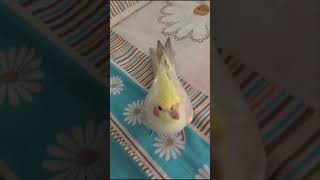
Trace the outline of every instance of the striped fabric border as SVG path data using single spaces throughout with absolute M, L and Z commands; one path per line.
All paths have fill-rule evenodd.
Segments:
M 85 0 L 81 1 L 75 0 L 54 0 L 50 1 L 30 0 L 16 0 L 26 11 L 30 13 L 54 34 L 59 38 L 62 43 L 67 45 L 74 53 L 78 54 L 86 61 L 94 67 L 100 74 L 102 78 L 106 79 L 107 69 L 109 61 L 107 60 L 109 55 L 107 51 L 105 43 L 107 39 L 106 29 L 108 25 L 105 19 L 107 13 L 106 2 L 105 0 Z
M 119 143 L 123 148 L 137 164 L 146 174 L 149 178 L 154 179 L 168 179 L 169 177 L 163 172 L 159 166 L 154 163 L 151 163 L 154 161 L 149 157 L 147 157 L 145 152 L 136 146 L 137 142 L 136 144 L 133 139 L 128 136 L 129 132 L 126 132 L 125 128 L 119 123 L 117 121 L 111 114 L 110 116 L 110 135 L 119 142 Z
M 111 32 L 110 39 L 110 53 L 111 59 L 136 80 L 145 88 L 150 88 L 153 78 L 153 74 L 149 57 L 138 49 L 132 45 L 123 38 L 114 32 Z M 182 84 L 190 98 L 194 111 L 194 116 L 193 120 L 191 124 L 201 135 L 205 137 L 208 143 L 210 136 L 210 98 L 206 95 L 198 90 L 194 88 L 188 83 L 182 79 L 180 79 Z
M 133 13 L 141 8 L 145 5 L 151 1 L 131 1 L 115 0 L 111 0 L 110 3 L 110 27 L 112 27 L 114 26 L 129 16 Z
M 319 119 L 315 114 L 315 110 L 290 94 L 284 89 L 278 87 L 263 78 L 256 72 L 252 71 L 244 64 L 240 63 L 240 59 L 231 55 L 225 55 L 220 48 L 218 52 L 224 57 L 224 61 L 230 70 L 233 78 L 238 82 L 240 89 L 252 112 L 255 113 L 257 122 L 262 135 L 262 140 L 264 144 L 267 157 L 267 176 L 269 180 L 282 179 L 291 179 L 295 178 L 302 179 L 309 179 L 315 172 L 320 170 L 319 164 L 320 162 L 320 132 Z

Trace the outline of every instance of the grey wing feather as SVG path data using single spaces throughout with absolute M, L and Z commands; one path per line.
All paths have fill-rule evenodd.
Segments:
M 157 45 L 157 57 L 159 61 L 160 61 L 162 57 L 164 52 L 164 48 L 161 42 L 158 40 Z
M 150 56 L 150 60 L 152 64 L 153 73 L 156 74 L 158 69 L 159 69 L 159 61 L 157 57 L 156 53 L 153 48 L 149 48 Z
M 175 67 L 175 55 L 174 51 L 172 47 L 171 39 L 168 37 L 165 44 L 164 52 L 168 57 L 169 60 L 173 67 Z

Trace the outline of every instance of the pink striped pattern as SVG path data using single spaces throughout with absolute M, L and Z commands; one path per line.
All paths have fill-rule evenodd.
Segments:
M 230 70 L 233 77 L 238 83 L 240 89 L 248 104 L 251 111 L 256 114 L 257 123 L 262 134 L 262 139 L 265 145 L 265 149 L 267 156 L 268 165 L 267 170 L 267 179 L 274 180 L 286 179 L 288 174 L 292 173 L 294 167 L 300 167 L 303 169 L 295 176 L 299 179 L 308 179 L 319 169 L 320 158 L 314 158 L 312 163 L 303 164 L 302 159 L 311 156 L 311 148 L 319 145 L 320 139 L 320 126 L 313 125 L 320 121 L 315 115 L 314 109 L 288 93 L 283 89 L 277 87 L 270 82 L 261 77 L 258 73 L 251 70 L 244 64 L 241 64 L 239 58 L 229 55 L 224 55 L 224 61 Z M 219 54 L 223 55 L 222 49 L 219 49 Z M 320 152 L 317 156 L 320 157 Z

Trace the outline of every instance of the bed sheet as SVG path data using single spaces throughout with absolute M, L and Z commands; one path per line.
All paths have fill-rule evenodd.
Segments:
M 43 30 L 34 25 L 34 18 L 18 1 L 1 1 L 0 6 L 2 26 L 0 32 L 0 111 L 1 117 L 0 136 L 1 142 L 0 155 L 0 179 L 48 179 L 52 178 L 81 179 L 101 179 L 107 175 L 101 170 L 106 167 L 106 144 L 101 144 L 106 138 L 105 130 L 106 126 L 105 111 L 108 107 L 107 100 L 106 84 L 85 70 L 82 64 L 62 47 L 53 42 Z M 22 18 L 21 14 L 26 14 L 27 18 Z M 99 74 L 98 70 L 91 70 Z

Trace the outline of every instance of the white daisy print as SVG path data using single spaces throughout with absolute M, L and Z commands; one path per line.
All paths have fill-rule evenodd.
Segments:
M 161 31 L 162 34 L 166 36 L 170 36 L 179 41 L 188 38 L 195 42 L 199 42 L 199 43 L 203 42 L 208 39 L 209 39 L 210 35 L 210 1 L 187 1 L 189 2 L 181 1 L 167 1 L 160 11 L 161 16 L 158 18 L 158 22 L 164 25 Z
M 21 101 L 32 102 L 32 93 L 37 93 L 41 91 L 42 87 L 39 81 L 44 77 L 44 73 L 40 68 L 40 58 L 36 57 L 34 49 L 30 49 L 25 46 L 22 46 L 18 48 L 14 47 L 4 52 L 0 52 L 0 105 L 3 104 L 7 101 L 10 105 L 16 107 L 20 105 Z
M 58 174 L 51 179 L 90 180 L 99 180 L 105 178 L 106 173 L 105 175 L 104 171 L 106 167 L 107 157 L 106 159 L 107 149 L 106 144 L 104 144 L 106 138 L 105 135 L 105 122 L 101 123 L 99 126 L 95 126 L 94 121 L 89 121 L 84 128 L 77 126 L 72 127 L 71 132 L 71 137 L 64 134 L 58 134 L 56 138 L 59 145 L 54 146 L 50 146 L 47 148 L 48 152 L 53 158 L 42 163 L 42 167 L 50 171 L 56 172 Z
M 206 164 L 202 166 L 204 167 L 203 168 L 199 168 L 198 170 L 198 174 L 194 177 L 197 179 L 210 179 L 210 169 Z
M 110 94 L 115 95 L 120 94 L 120 93 L 123 89 L 124 84 L 123 83 L 122 79 L 118 76 L 112 76 L 110 79 Z
M 17 177 L 8 166 L 4 161 L 0 160 L 0 180 L 18 180 L 21 179 Z
M 160 159 L 161 158 L 165 157 L 166 161 L 170 160 L 171 156 L 174 159 L 176 159 L 178 155 L 180 155 L 182 150 L 184 149 L 184 144 L 183 137 L 179 134 L 175 134 L 177 135 L 160 135 L 157 137 L 155 137 L 155 143 L 152 145 L 156 148 L 155 153 L 155 154 L 159 154 Z
M 124 111 L 123 115 L 125 116 L 124 122 L 125 120 L 130 126 L 130 124 L 134 126 L 137 124 L 141 124 L 142 120 L 142 112 L 143 102 L 142 100 L 139 100 L 135 101 L 130 104 L 128 104 Z

